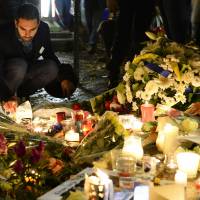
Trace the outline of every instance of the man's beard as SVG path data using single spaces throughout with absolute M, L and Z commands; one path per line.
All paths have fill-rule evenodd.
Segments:
M 21 38 L 23 42 L 32 42 L 32 39 L 34 38 L 30 37 L 28 38 Z

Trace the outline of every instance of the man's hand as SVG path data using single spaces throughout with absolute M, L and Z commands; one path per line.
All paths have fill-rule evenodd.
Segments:
M 16 112 L 16 111 L 18 104 L 16 96 L 15 98 L 13 98 L 5 102 L 3 102 L 3 107 L 6 113 L 7 112 L 12 113 Z
M 62 82 L 61 80 L 61 85 L 63 96 L 68 97 L 70 97 L 74 91 L 75 90 L 75 86 L 71 81 L 67 80 L 63 80 Z

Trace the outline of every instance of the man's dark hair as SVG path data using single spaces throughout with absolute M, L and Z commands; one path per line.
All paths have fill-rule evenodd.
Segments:
M 28 20 L 37 19 L 38 23 L 40 20 L 40 15 L 38 10 L 37 7 L 30 3 L 24 3 L 26 4 L 22 4 L 21 7 L 20 5 L 17 11 L 15 19 L 18 20 L 19 20 L 19 18 L 27 19 Z

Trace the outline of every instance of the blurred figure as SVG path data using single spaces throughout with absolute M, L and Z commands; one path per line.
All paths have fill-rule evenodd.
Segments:
M 199 46 L 200 44 L 200 0 L 192 0 L 192 12 L 191 16 L 192 28 L 192 37 Z
M 118 3 L 119 9 L 119 13 L 117 31 L 115 40 L 111 54 L 111 58 L 107 66 L 108 71 L 109 69 L 109 81 L 110 79 L 109 88 L 117 87 L 120 76 L 120 67 L 125 60 L 131 60 L 135 54 L 139 53 L 142 47 L 141 43 L 147 39 L 145 35 L 145 31 L 149 30 L 150 25 L 155 12 L 156 1 L 152 0 L 142 0 L 138 1 L 134 0 L 108 0 L 108 8 L 113 10 L 117 8 L 116 4 Z M 162 16 L 166 33 L 169 39 L 173 40 L 177 42 L 184 43 L 188 42 L 191 38 L 191 0 L 157 0 L 157 3 L 161 12 L 161 16 Z
M 110 13 L 109 13 L 107 17 L 101 23 L 99 27 L 98 31 L 101 36 L 101 37 L 103 40 L 106 52 L 104 59 L 106 61 L 108 61 L 111 55 L 111 48 L 112 48 L 115 35 L 116 31 L 117 18 L 116 14 Z M 104 9 L 107 10 L 107 9 L 108 8 Z
M 56 16 L 55 14 L 56 21 L 60 26 L 61 28 L 65 30 L 66 29 L 72 30 L 73 24 L 73 16 L 70 11 L 71 9 L 71 0 L 55 0 Z
M 106 6 L 105 0 L 86 0 L 84 1 L 85 13 L 87 28 L 88 28 L 89 40 L 88 39 L 89 46 L 88 53 L 92 54 L 95 53 L 96 49 L 98 34 L 98 32 L 97 31 L 101 21 L 102 21 L 102 18 L 103 12 Z
M 108 0 L 107 4 L 109 9 L 113 12 L 119 7 L 119 15 L 117 23 L 116 38 L 112 49 L 110 62 L 107 64 L 107 68 L 109 71 L 109 81 L 110 79 L 109 88 L 117 86 L 120 76 L 120 67 L 126 57 L 127 60 L 132 59 L 133 55 L 135 55 L 141 48 L 141 42 L 147 39 L 145 35 L 146 29 L 147 31 L 154 13 L 154 1 L 144 0 L 137 1 L 135 0 Z M 118 1 L 118 6 L 117 4 Z
M 190 41 L 191 39 L 191 0 L 158 0 L 158 4 L 161 12 L 161 15 L 163 19 L 165 30 L 168 38 L 177 42 L 182 43 L 186 43 Z

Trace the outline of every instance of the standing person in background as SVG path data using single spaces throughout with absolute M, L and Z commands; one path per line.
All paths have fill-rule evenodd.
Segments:
M 146 41 L 145 33 L 149 28 L 152 19 L 154 15 L 154 10 L 156 3 L 154 0 L 138 0 L 140 1 L 132 0 L 108 0 L 108 9 L 115 9 L 118 1 L 119 13 L 117 31 L 117 36 L 115 40 L 111 54 L 111 58 L 107 65 L 107 69 L 109 70 L 109 89 L 117 86 L 119 81 L 120 75 L 120 67 L 125 59 L 129 60 L 133 58 L 135 54 L 139 53 L 141 49 L 141 42 Z M 184 43 L 189 41 L 191 37 L 191 23 L 190 19 L 191 9 L 191 0 L 157 0 L 161 13 L 164 23 L 165 28 L 168 38 L 178 42 Z
M 103 12 L 106 6 L 105 0 L 86 0 L 84 1 L 85 13 L 86 21 L 89 37 L 89 41 L 88 39 L 89 46 L 88 53 L 92 54 L 95 53 L 96 49 L 98 34 L 97 30 L 102 20 L 102 18 Z
M 192 28 L 192 37 L 196 43 L 200 46 L 200 0 L 192 0 L 192 12 L 191 16 Z
M 71 9 L 71 0 L 55 0 L 56 15 L 55 16 L 57 22 L 60 26 L 61 28 L 65 30 L 67 29 L 72 30 L 73 26 L 73 16 L 70 11 Z
M 116 12 L 117 7 L 119 9 L 119 13 L 116 31 L 116 36 L 112 50 L 111 54 L 111 58 L 107 66 L 108 71 L 109 69 L 109 88 L 113 88 L 118 84 L 120 76 L 120 67 L 123 62 L 125 58 L 132 59 L 133 55 L 137 53 L 141 49 L 140 43 L 147 39 L 145 35 L 145 31 L 148 30 L 154 11 L 154 0 L 138 0 L 140 1 L 132 0 L 107 0 L 107 5 L 111 12 Z
M 158 0 L 159 10 L 160 8 L 162 19 L 163 17 L 164 26 L 167 36 L 170 39 L 180 43 L 186 43 L 190 41 L 191 39 L 191 0 Z

